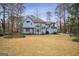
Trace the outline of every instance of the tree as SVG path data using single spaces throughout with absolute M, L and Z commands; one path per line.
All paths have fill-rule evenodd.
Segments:
M 60 20 L 60 27 L 61 31 L 64 30 L 63 32 L 66 33 L 67 32 L 66 25 L 67 24 L 65 24 L 67 19 L 66 19 L 68 14 L 67 10 L 68 12 L 69 6 L 71 4 L 63 3 L 61 4 L 57 4 L 56 11 L 57 16 Z M 62 22 L 62 27 L 61 25 Z
M 74 26 L 70 26 L 75 28 L 72 29 L 76 28 L 75 29 L 77 36 L 79 33 L 79 4 L 78 3 L 74 3 L 70 5 L 72 6 L 69 8 L 69 12 L 71 16 L 70 15 L 70 19 L 71 21 L 69 22 L 73 22 L 73 18 L 74 19 L 74 23 L 73 23 L 70 24 Z M 74 34 L 76 33 L 72 31 L 73 35 Z
M 62 18 L 62 7 L 61 9 L 60 4 L 57 4 L 57 6 L 55 10 L 55 13 L 57 17 L 57 22 L 59 26 L 58 25 L 59 29 L 59 32 L 62 32 L 62 20 L 61 22 Z
M 22 14 L 23 14 L 25 7 L 24 7 L 24 4 L 21 3 L 18 4 L 18 3 L 16 7 L 17 9 L 16 9 L 17 14 L 16 15 L 17 15 L 17 19 L 18 21 L 17 21 L 17 26 L 18 28 L 17 28 L 17 32 L 18 32 L 18 29 L 19 31 L 22 31 L 22 20 L 23 20 Z M 19 20 L 18 19 L 19 19 Z M 20 30 L 19 29 L 20 29 Z
M 2 10 L 3 16 L 3 20 L 1 20 L 2 22 L 3 33 L 5 34 L 5 15 L 6 11 L 5 13 L 6 9 L 6 4 L 2 3 L 4 4 L 0 4 L 1 7 L 3 11 Z
M 1 17 L 2 17 L 4 18 L 0 21 L 2 21 L 2 26 L 4 34 L 6 31 L 6 27 L 7 25 L 8 32 L 12 32 L 13 33 L 15 31 L 13 30 L 16 25 L 17 33 L 19 29 L 22 29 L 22 22 L 23 18 L 22 15 L 23 17 L 24 8 L 24 4 L 20 3 L 19 4 L 17 3 L 13 3 L 9 4 L 11 3 L 2 4 L 4 3 L 0 4 L 0 6 L 1 10 L 0 8 Z
M 11 4 L 10 11 L 11 14 L 10 19 L 12 27 L 11 25 L 11 27 L 12 31 L 10 32 L 14 32 L 13 30 L 14 26 L 16 28 L 16 32 L 19 32 L 19 30 L 22 29 L 22 24 L 23 17 L 22 16 L 24 9 L 24 4 L 18 3 L 20 4 Z M 21 28 L 20 28 L 20 27 L 21 27 Z
M 47 11 L 47 21 L 50 21 L 51 19 L 51 15 L 52 17 L 51 12 L 52 11 Z

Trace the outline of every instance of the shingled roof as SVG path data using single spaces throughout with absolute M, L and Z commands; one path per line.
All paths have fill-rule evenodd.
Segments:
M 47 21 L 46 22 L 47 25 L 55 24 L 55 22 Z
M 31 16 L 27 16 L 26 20 L 28 18 L 29 18 L 35 23 L 44 23 L 46 22 L 41 19 L 32 15 Z
M 38 17 L 36 17 L 32 15 L 28 16 L 27 15 L 26 19 L 29 18 L 35 23 L 41 23 L 49 25 L 53 23 L 54 22 L 49 21 L 45 21 L 41 19 Z

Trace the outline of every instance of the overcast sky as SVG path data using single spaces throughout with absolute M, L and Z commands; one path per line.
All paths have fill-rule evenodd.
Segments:
M 55 22 L 56 21 L 55 16 L 55 12 L 56 4 L 54 3 L 29 3 L 25 4 L 26 9 L 25 12 L 25 16 L 30 15 L 35 15 L 36 17 L 36 9 L 38 9 L 38 13 L 39 17 L 43 19 L 44 20 L 46 20 L 46 15 L 47 17 L 46 13 L 47 11 L 51 11 L 52 13 L 51 21 Z

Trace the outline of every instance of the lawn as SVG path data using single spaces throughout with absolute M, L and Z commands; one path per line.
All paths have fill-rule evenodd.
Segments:
M 26 35 L 26 37 L 24 38 L 16 38 L 8 39 L 0 38 L 0 53 L 8 53 L 9 56 L 22 56 L 20 55 L 25 56 L 63 56 L 66 55 L 64 56 L 68 55 L 66 56 L 74 55 L 78 55 L 79 57 L 79 43 L 77 42 L 72 41 L 70 36 L 64 34 L 60 34 L 56 35 L 52 34 L 53 35 Z

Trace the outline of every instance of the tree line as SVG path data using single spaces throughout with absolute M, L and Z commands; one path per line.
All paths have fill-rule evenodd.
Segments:
M 23 3 L 0 3 L 0 33 L 6 34 L 7 33 L 13 33 L 15 32 L 20 33 L 22 30 L 22 26 L 23 16 L 24 8 L 25 8 Z
M 71 3 L 73 4 L 69 3 L 71 4 L 67 3 L 63 3 L 61 4 L 57 4 L 57 6 L 55 12 L 57 18 L 58 26 L 58 32 L 67 33 L 72 34 L 79 35 L 79 3 Z

